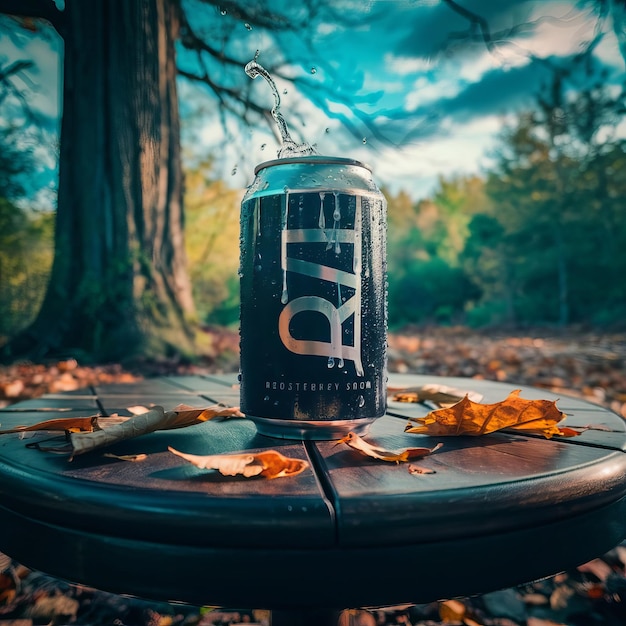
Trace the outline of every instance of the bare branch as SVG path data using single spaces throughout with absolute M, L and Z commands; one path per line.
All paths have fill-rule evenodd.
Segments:
M 491 53 L 497 53 L 496 47 L 491 35 L 489 25 L 486 19 L 462 6 L 455 0 L 443 0 L 443 2 L 451 8 L 455 12 L 470 22 L 470 35 L 474 35 L 478 29 L 483 42 Z
M 0 83 L 7 81 L 9 77 L 20 72 L 21 71 L 26 69 L 30 69 L 35 64 L 31 61 L 23 60 L 19 60 L 4 68 L 0 68 Z

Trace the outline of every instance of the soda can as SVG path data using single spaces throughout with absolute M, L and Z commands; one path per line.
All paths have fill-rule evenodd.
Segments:
M 259 434 L 288 439 L 336 439 L 351 431 L 363 435 L 375 419 L 385 414 L 387 371 L 386 342 L 387 311 L 386 250 L 386 200 L 371 177 L 371 169 L 357 161 L 344 158 L 305 156 L 266 161 L 255 168 L 255 179 L 242 200 L 240 254 L 240 409 L 255 422 Z

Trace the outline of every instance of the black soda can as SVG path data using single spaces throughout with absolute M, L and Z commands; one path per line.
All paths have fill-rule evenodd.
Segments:
M 385 414 L 387 370 L 386 343 L 386 200 L 372 179 L 370 169 L 356 160 L 319 156 L 305 156 L 268 161 L 255 167 L 256 177 L 241 203 L 240 286 L 241 410 L 256 423 L 258 433 L 279 438 L 334 439 L 351 432 L 364 434 L 375 419 Z

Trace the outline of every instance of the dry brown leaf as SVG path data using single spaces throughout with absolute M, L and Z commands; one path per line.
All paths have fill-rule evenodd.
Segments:
M 467 396 L 451 407 L 432 411 L 425 417 L 410 418 L 404 432 L 441 436 L 462 435 L 478 436 L 504 429 L 511 429 L 522 432 L 540 434 L 548 438 L 555 435 L 566 436 L 574 436 L 581 433 L 570 428 L 560 428 L 556 425 L 565 419 L 565 414 L 558 409 L 555 401 L 543 400 L 528 400 L 519 397 L 520 390 L 513 390 L 505 400 L 494 404 L 480 404 L 471 401 Z
M 413 464 L 409 464 L 407 469 L 408 469 L 409 474 L 416 475 L 433 474 L 437 472 L 431 469 L 425 468 L 420 467 Z
M 140 454 L 121 455 L 117 455 L 110 453 L 106 453 L 102 455 L 107 458 L 113 458 L 119 460 L 133 462 L 137 462 L 142 461 L 146 459 L 148 455 L 144 453 Z
M 178 405 L 174 410 L 166 412 L 161 406 L 155 406 L 144 412 L 123 419 L 116 415 L 109 417 L 94 416 L 81 418 L 64 418 L 42 422 L 31 426 L 16 428 L 0 432 L 2 434 L 40 430 L 56 430 L 70 433 L 70 442 L 59 446 L 37 446 L 44 451 L 70 453 L 72 457 L 125 440 L 159 430 L 181 428 L 217 418 L 244 417 L 238 407 L 226 407 L 219 405 L 203 408 L 196 408 L 185 405 Z
M 77 432 L 91 432 L 98 428 L 97 421 L 99 416 L 91 416 L 89 417 L 76 417 L 55 419 L 43 421 L 33 425 L 27 426 L 20 426 L 13 428 L 4 430 L 0 430 L 0 434 L 5 434 L 44 430 L 54 431 Z
M 431 402 L 441 408 L 446 408 L 453 405 L 466 396 L 477 403 L 483 398 L 482 394 L 473 391 L 463 390 L 448 386 L 433 383 L 414 387 L 388 387 L 388 392 L 393 393 L 392 400 L 400 402 L 413 403 Z
M 197 408 L 181 404 L 172 409 L 177 415 L 176 421 L 168 428 L 178 428 L 218 418 L 226 419 L 235 418 L 244 418 L 245 416 L 239 409 L 239 407 L 228 407 L 220 405 L 215 405 L 205 408 Z
M 294 476 L 302 472 L 310 465 L 304 460 L 286 457 L 280 453 L 274 450 L 253 453 L 225 454 L 203 456 L 183 453 L 168 446 L 169 451 L 191 463 L 201 469 L 214 469 L 226 476 L 232 476 L 241 475 L 245 477 L 261 476 L 270 479 L 288 476 Z
M 388 450 L 371 444 L 367 442 L 355 433 L 351 432 L 337 442 L 337 444 L 344 443 L 363 454 L 373 458 L 389 462 L 405 462 L 411 459 L 418 458 L 429 455 L 434 452 L 443 445 L 439 444 L 432 448 L 423 447 L 402 449 L 398 450 Z

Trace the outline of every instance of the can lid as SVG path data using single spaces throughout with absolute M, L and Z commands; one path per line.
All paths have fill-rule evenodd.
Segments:
M 370 166 L 354 159 L 340 157 L 336 157 L 316 155 L 309 155 L 307 156 L 281 158 L 263 162 L 257 165 L 254 170 L 254 175 L 263 169 L 279 165 L 297 164 L 299 163 L 317 165 L 321 164 L 348 165 L 361 167 L 373 172 Z

